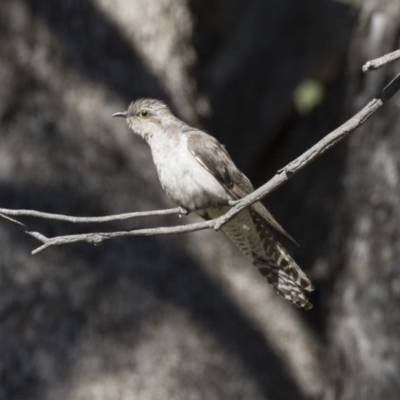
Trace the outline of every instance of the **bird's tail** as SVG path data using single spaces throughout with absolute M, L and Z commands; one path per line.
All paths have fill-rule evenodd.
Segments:
M 315 290 L 307 276 L 300 268 L 293 259 L 267 229 L 267 224 L 259 214 L 253 210 L 249 209 L 245 209 L 228 221 L 221 229 L 232 241 L 247 258 L 257 267 L 260 272 L 274 288 L 277 293 L 298 307 L 303 307 L 308 310 L 313 307 L 303 292 Z M 219 209 L 208 209 L 207 211 L 209 218 L 216 218 L 229 210 L 229 206 Z

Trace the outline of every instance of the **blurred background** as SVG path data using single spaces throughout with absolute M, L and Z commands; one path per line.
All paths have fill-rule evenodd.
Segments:
M 311 312 L 300 311 L 277 296 L 256 271 L 222 234 L 206 231 L 180 236 L 141 238 L 113 242 L 97 248 L 79 244 L 47 250 L 33 257 L 30 252 L 39 244 L 4 222 L 0 222 L 0 400 L 32 399 L 97 400 L 298 399 L 351 400 L 400 399 L 400 98 L 399 94 L 359 130 L 264 200 L 279 221 L 301 243 L 299 248 L 281 240 L 316 285 Z M 0 207 L 32 209 L 74 215 L 102 215 L 174 206 L 161 190 L 147 145 L 129 132 L 124 122 L 110 117 L 141 96 L 164 99 L 180 118 L 215 135 L 257 187 L 264 183 L 277 171 L 365 105 L 399 70 L 399 62 L 364 76 L 360 67 L 367 61 L 399 48 L 400 4 L 397 0 L 334 1 L 314 0 L 0 0 Z M 48 236 L 70 233 L 178 224 L 194 219 L 153 218 L 103 226 L 71 226 L 66 223 L 25 219 L 29 226 Z

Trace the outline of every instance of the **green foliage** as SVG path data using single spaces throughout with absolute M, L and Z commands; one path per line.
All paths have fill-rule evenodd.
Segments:
M 322 102 L 325 93 L 323 85 L 317 80 L 308 79 L 301 82 L 296 88 L 293 93 L 293 100 L 298 111 L 302 115 L 306 115 L 312 111 L 316 106 Z

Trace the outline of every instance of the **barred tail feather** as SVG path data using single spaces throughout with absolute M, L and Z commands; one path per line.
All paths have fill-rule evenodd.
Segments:
M 246 257 L 257 267 L 260 272 L 275 289 L 277 293 L 298 307 L 308 309 L 312 308 L 312 304 L 308 300 L 304 292 L 315 290 L 307 276 L 300 268 L 293 259 L 267 229 L 267 224 L 258 213 L 250 209 L 245 209 L 238 214 L 225 224 L 221 229 L 233 242 Z M 215 218 L 227 212 L 229 208 L 226 207 L 221 209 L 208 209 L 207 212 L 210 218 Z

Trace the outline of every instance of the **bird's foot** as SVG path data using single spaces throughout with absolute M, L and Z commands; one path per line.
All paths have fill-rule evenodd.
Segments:
M 179 218 L 180 218 L 184 215 L 186 216 L 190 214 L 190 211 L 182 207 L 179 207 Z

